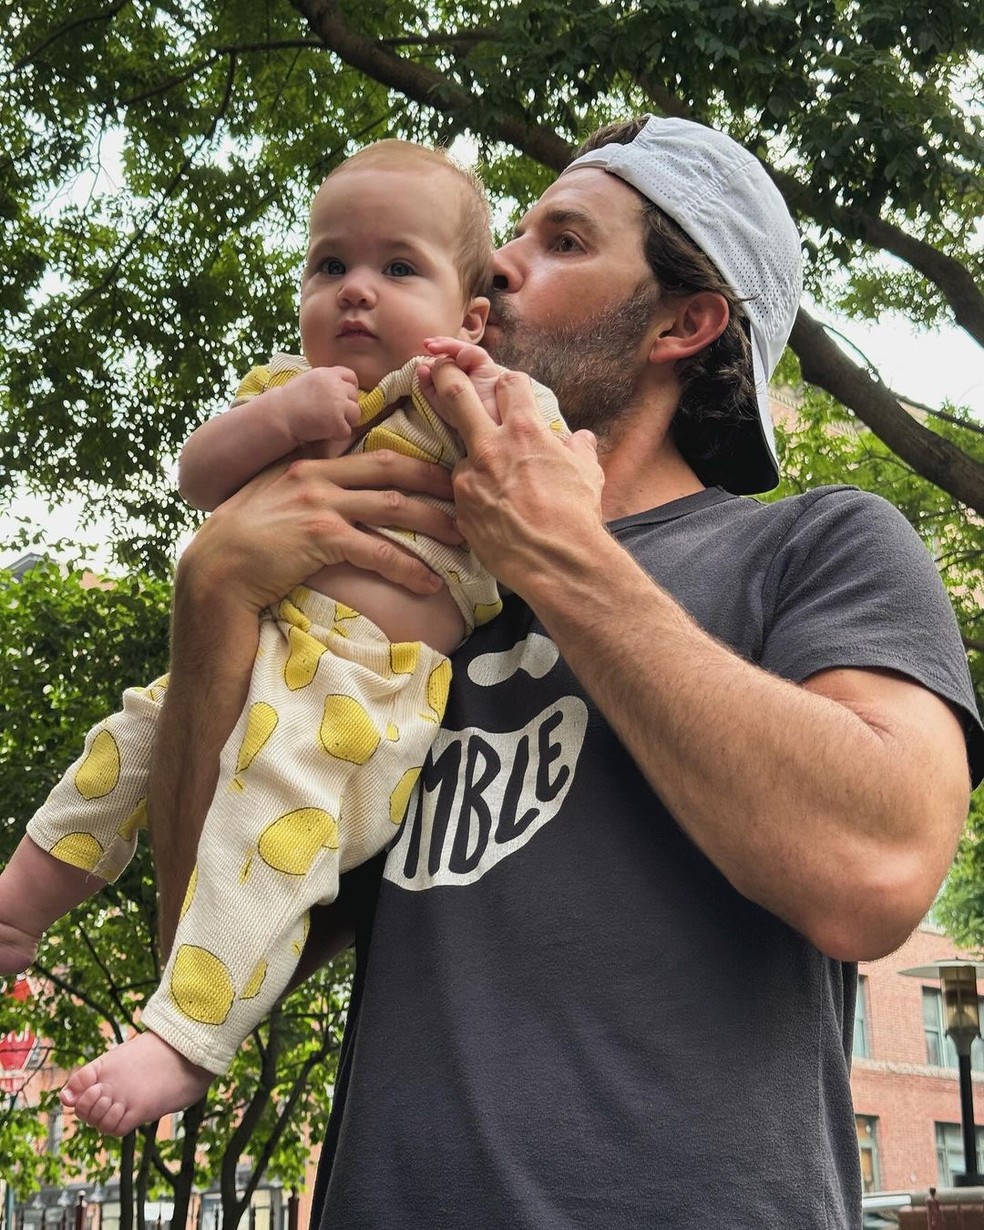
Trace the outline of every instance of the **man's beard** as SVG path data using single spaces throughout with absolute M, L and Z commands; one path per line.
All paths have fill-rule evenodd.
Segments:
M 602 440 L 611 435 L 633 407 L 639 374 L 639 346 L 660 299 L 659 289 L 648 281 L 637 288 L 627 299 L 609 306 L 581 324 L 553 326 L 519 321 L 512 312 L 508 294 L 492 292 L 492 314 L 500 334 L 492 357 L 502 366 L 523 371 L 553 390 L 566 421 L 572 430 L 587 428 Z

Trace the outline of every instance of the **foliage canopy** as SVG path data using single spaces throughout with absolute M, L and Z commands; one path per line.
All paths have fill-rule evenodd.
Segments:
M 78 0 L 69 7 L 14 0 L 0 54 L 0 202 L 6 266 L 0 289 L 0 461 L 7 495 L 25 487 L 56 500 L 74 492 L 112 523 L 119 563 L 145 578 L 111 591 L 85 591 L 50 572 L 5 592 L 2 698 L 25 718 L 2 736 L 6 846 L 77 748 L 86 725 L 115 704 L 121 685 L 159 672 L 165 651 L 166 577 L 175 537 L 193 521 L 173 490 L 170 473 L 175 451 L 194 425 L 224 406 L 238 374 L 273 351 L 296 346 L 295 297 L 307 202 L 329 168 L 360 144 L 386 136 L 469 144 L 505 219 L 535 199 L 585 134 L 601 123 L 641 111 L 683 116 L 722 127 L 764 159 L 804 232 L 807 288 L 816 303 L 868 319 L 891 312 L 927 327 L 953 323 L 984 345 L 981 238 L 984 65 L 984 7 L 972 0 L 931 0 L 917 9 L 896 0 L 445 0 Z M 984 515 L 984 451 L 979 430 L 961 406 L 913 417 L 877 376 L 850 357 L 804 309 L 794 330 L 783 379 L 803 395 L 801 420 L 786 438 L 787 488 L 847 478 L 893 498 L 921 532 L 951 588 L 975 670 L 983 647 L 980 516 Z M 92 978 L 90 1013 L 65 997 L 65 1025 L 52 1021 L 53 1043 L 68 1060 L 95 1042 L 100 1022 L 121 1022 L 152 976 L 153 900 L 142 864 L 70 930 L 56 932 L 42 961 Z M 326 980 L 320 1006 L 331 1023 L 345 992 Z M 124 948 L 134 953 L 133 928 L 145 936 L 145 958 L 116 968 Z M 979 877 L 971 862 L 958 890 Z

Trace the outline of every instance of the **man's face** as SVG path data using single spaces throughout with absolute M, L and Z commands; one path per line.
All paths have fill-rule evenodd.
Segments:
M 500 364 L 526 371 L 553 389 L 571 428 L 587 427 L 604 438 L 629 408 L 648 355 L 650 333 L 660 291 L 645 260 L 643 245 L 643 208 L 636 193 L 616 177 L 590 167 L 569 173 L 552 185 L 519 223 L 515 237 L 495 255 L 496 286 L 485 344 Z
M 485 314 L 474 317 L 475 300 L 465 300 L 455 259 L 461 214 L 460 189 L 452 173 L 432 168 L 367 165 L 344 169 L 329 178 L 317 193 L 311 213 L 308 258 L 301 289 L 300 328 L 304 356 L 312 366 L 344 366 L 354 370 L 361 388 L 370 389 L 385 375 L 423 351 L 423 338 L 446 335 L 474 341 Z

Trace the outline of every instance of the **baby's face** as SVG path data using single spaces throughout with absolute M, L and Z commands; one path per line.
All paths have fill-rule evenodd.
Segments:
M 311 216 L 308 257 L 303 278 L 300 303 L 300 331 L 304 355 L 312 366 L 344 366 L 353 369 L 363 389 L 371 389 L 386 373 L 402 366 L 409 358 L 422 353 L 424 338 L 440 335 L 478 341 L 484 325 L 484 310 L 464 298 L 455 258 L 458 250 L 459 198 L 454 175 L 439 168 L 406 168 L 368 165 L 346 169 L 328 179 L 316 195 Z

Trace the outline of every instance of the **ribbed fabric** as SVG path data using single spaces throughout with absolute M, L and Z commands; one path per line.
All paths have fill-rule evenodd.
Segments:
M 351 452 L 368 452 L 383 448 L 439 464 L 450 470 L 462 456 L 461 442 L 451 428 L 434 412 L 423 393 L 415 372 L 423 359 L 413 358 L 397 371 L 388 374 L 372 391 L 360 392 L 361 424 L 371 423 L 391 405 L 396 407 L 355 445 Z M 378 531 L 419 557 L 444 579 L 464 619 L 466 634 L 495 616 L 502 607 L 496 583 L 467 547 L 452 547 L 421 534 L 392 529 Z M 239 404 L 273 387 L 279 387 L 310 367 L 303 357 L 279 352 L 265 365 L 250 372 L 240 384 L 234 404 Z M 568 435 L 555 398 L 549 389 L 533 381 L 533 389 L 544 420 L 557 435 Z M 422 496 L 427 502 L 450 513 L 454 507 L 451 502 Z
M 146 826 L 146 795 L 152 749 L 160 706 L 166 692 L 167 675 L 145 688 L 128 688 L 124 694 L 122 710 L 101 722 L 88 733 L 81 756 L 74 762 L 27 825 L 27 834 L 37 845 L 61 860 L 109 881 L 117 879 L 132 857 L 138 831 Z
M 335 899 L 339 874 L 375 855 L 392 839 L 444 711 L 451 672 L 448 659 L 422 642 L 391 643 L 371 621 L 328 597 L 300 588 L 280 604 L 276 618 L 264 618 L 246 707 L 222 754 L 219 781 L 199 845 L 197 863 L 162 984 L 143 1010 L 142 1022 L 194 1063 L 218 1073 L 224 1071 L 243 1041 L 282 994 L 301 954 L 310 906 Z

